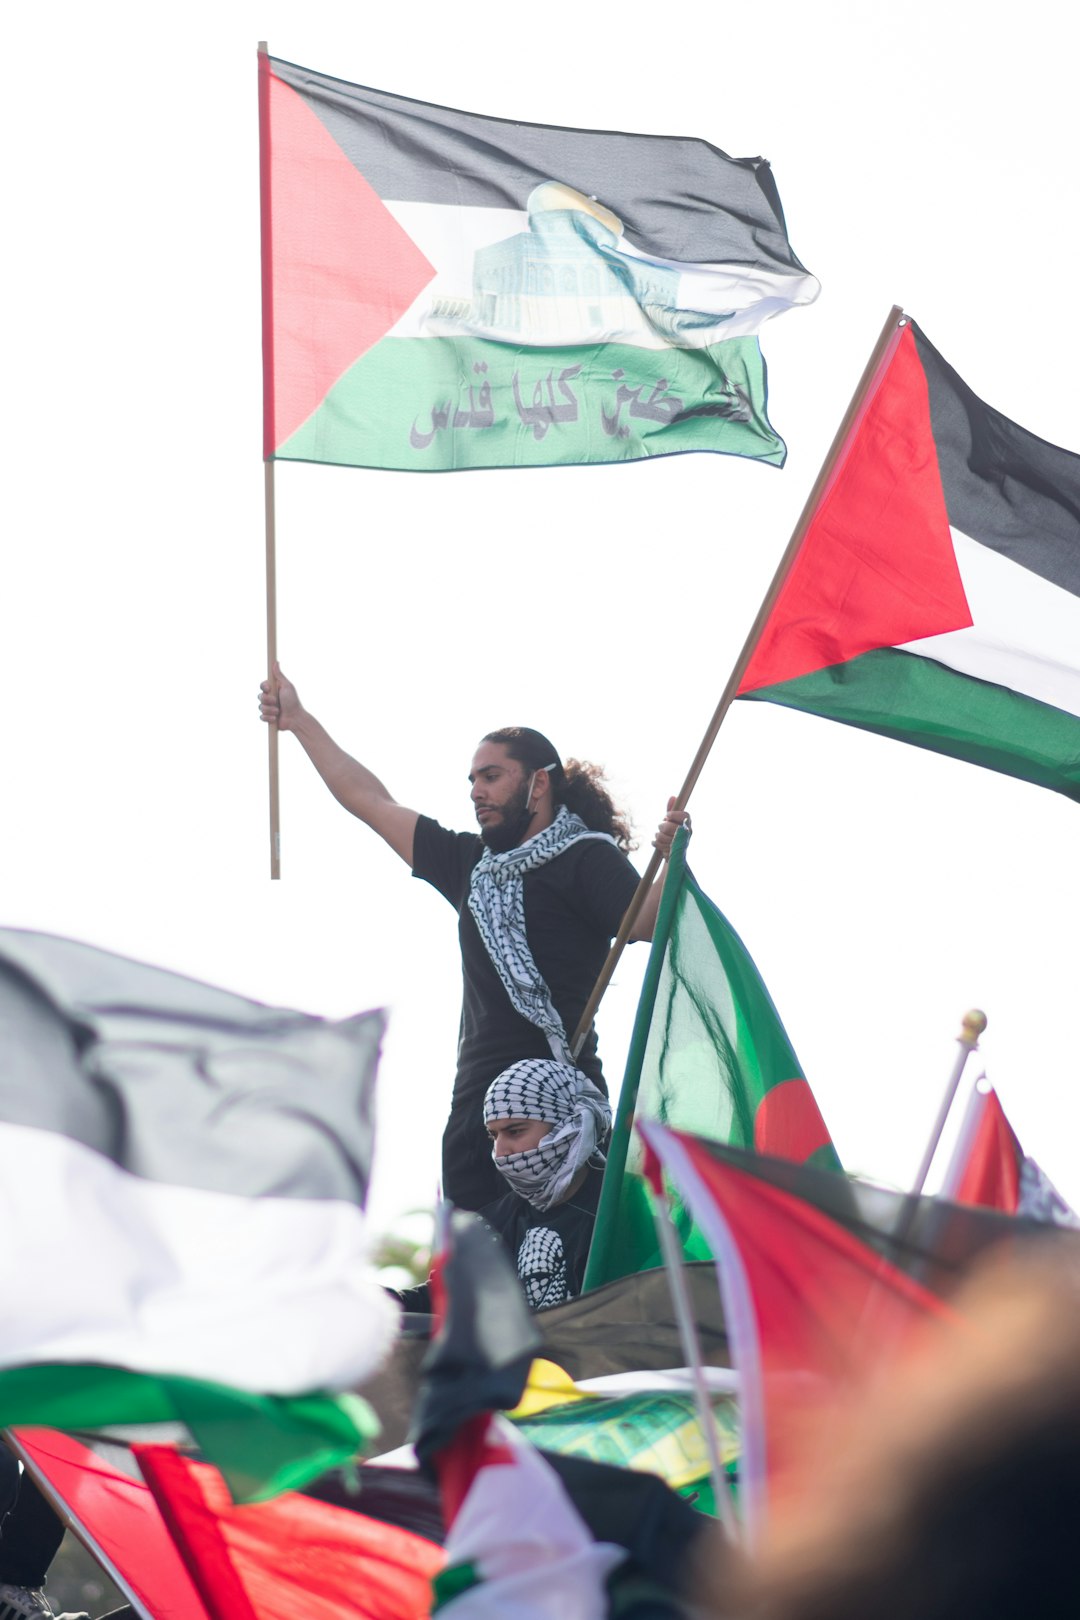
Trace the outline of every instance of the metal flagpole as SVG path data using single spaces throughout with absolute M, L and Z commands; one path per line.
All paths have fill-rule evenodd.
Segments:
M 3 1431 L 4 1440 L 66 1528 L 70 1530 L 99 1564 L 141 1620 L 156 1620 L 129 1582 L 74 1513 L 33 1458 L 20 1443 L 16 1434 L 9 1428 Z
M 267 646 L 267 676 L 273 687 L 277 648 L 276 623 L 276 532 L 273 446 L 273 309 L 270 229 L 271 211 L 269 145 L 269 82 L 267 41 L 258 43 L 259 69 L 259 121 L 264 407 L 264 485 Z M 280 878 L 279 735 L 276 723 L 267 726 L 268 740 L 270 850 L 270 876 L 273 881 Z
M 964 1015 L 960 1034 L 957 1038 L 960 1049 L 950 1074 L 935 1123 L 912 1187 L 903 1197 L 893 1229 L 889 1236 L 897 1253 L 907 1245 L 919 1212 L 920 1201 L 931 1164 L 936 1152 L 966 1064 L 971 1053 L 977 1049 L 978 1039 L 987 1026 L 987 1017 L 981 1010 L 972 1009 Z M 875 1274 L 875 1284 L 869 1293 L 854 1335 L 855 1344 L 863 1344 L 877 1328 L 875 1317 L 882 1307 L 881 1282 L 890 1264 L 885 1255 L 880 1255 Z M 917 1283 L 924 1268 L 920 1265 L 910 1265 L 906 1269 L 907 1276 Z
M 913 1200 L 921 1195 L 934 1157 L 937 1150 L 969 1056 L 978 1048 L 978 1039 L 987 1026 L 987 1017 L 980 1009 L 971 1009 L 963 1016 L 960 1036 L 956 1037 L 960 1048 L 947 1084 L 935 1123 L 909 1196 Z
M 684 1261 L 679 1240 L 672 1221 L 666 1189 L 657 1190 L 650 1182 L 654 1217 L 676 1316 L 682 1349 L 692 1376 L 698 1415 L 706 1445 L 717 1512 L 726 1535 L 734 1546 L 739 1540 L 739 1527 L 735 1515 L 731 1493 L 720 1454 L 714 1415 L 706 1381 L 700 1345 L 683 1272 Z
M 680 811 L 685 809 L 766 624 L 800 550 L 817 507 L 837 465 L 848 438 L 870 390 L 907 321 L 900 306 L 893 306 L 886 320 L 776 570 L 672 809 Z M 570 1043 L 573 1056 L 578 1055 L 642 906 L 662 864 L 662 857 L 654 851 L 620 926 Z

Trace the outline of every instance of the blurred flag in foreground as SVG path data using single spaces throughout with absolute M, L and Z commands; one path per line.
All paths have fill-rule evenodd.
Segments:
M 686 1570 L 688 1549 L 702 1532 L 704 1521 L 656 1477 L 572 1457 L 544 1456 L 499 1413 L 519 1402 L 540 1340 L 505 1252 L 477 1216 L 451 1214 L 435 1276 L 446 1307 L 425 1365 L 415 1424 L 416 1455 L 438 1477 L 447 1527 L 445 1569 L 435 1578 L 435 1606 L 452 1620 L 545 1620 L 554 1613 L 595 1620 L 620 1611 L 610 1588 L 637 1594 L 671 1591 Z
M 259 54 L 262 173 L 265 457 L 414 470 L 613 462 L 689 450 L 718 451 L 782 464 L 786 449 L 767 418 L 765 370 L 756 335 L 767 318 L 816 297 L 819 287 L 791 251 L 775 182 L 764 159 L 732 159 L 705 140 L 548 127 L 447 109 L 346 82 Z
M 761 1528 L 767 1490 L 781 1481 L 810 1407 L 835 1400 L 868 1379 L 882 1376 L 928 1321 L 936 1320 L 965 1331 L 945 1300 L 990 1247 L 1034 1241 L 1077 1245 L 1076 1235 L 1030 1222 L 929 1198 L 912 1198 L 869 1184 L 721 1146 L 646 1121 L 639 1127 L 650 1149 L 649 1174 L 655 1186 L 662 1165 L 713 1249 L 734 1365 L 739 1377 L 742 1435 L 739 1499 L 752 1536 Z
M 953 1155 L 942 1185 L 942 1196 L 957 1202 L 979 1205 L 1064 1226 L 1080 1227 L 1080 1219 L 1036 1162 L 1025 1154 L 993 1088 L 983 1084 L 972 1089 Z
M 585 1283 L 590 1289 L 621 1275 L 661 1263 L 650 1205 L 642 1177 L 642 1148 L 632 1137 L 633 1119 L 650 1118 L 716 1141 L 834 1169 L 840 1165 L 820 1111 L 762 978 L 737 933 L 699 887 L 686 865 L 687 836 L 680 831 L 673 847 L 629 1052 Z M 676 1217 L 688 1259 L 705 1259 L 710 1251 L 684 1210 Z
M 859 411 L 743 679 L 738 695 L 803 710 L 979 764 L 1080 799 L 1080 456 L 1039 439 L 978 399 L 911 320 L 898 327 Z
M 183 1423 L 241 1497 L 293 1485 L 354 1454 L 374 1425 L 365 1402 L 325 1392 L 346 1391 L 373 1374 L 393 1338 L 396 1314 L 370 1266 L 364 1210 L 372 1146 L 372 1090 L 384 1017 L 374 1012 L 336 1023 L 260 1004 L 87 946 L 41 934 L 0 929 L 0 1231 L 0 1294 L 7 1303 L 0 1326 L 0 1426 L 39 1424 L 66 1430 L 167 1421 Z
M 166 1447 L 136 1446 L 136 1458 L 212 1620 L 293 1620 L 300 1614 L 307 1620 L 414 1620 L 428 1613 L 430 1582 L 444 1561 L 441 1548 L 410 1530 L 364 1515 L 362 1485 L 355 1512 L 291 1492 L 267 1502 L 235 1506 L 217 1470 Z

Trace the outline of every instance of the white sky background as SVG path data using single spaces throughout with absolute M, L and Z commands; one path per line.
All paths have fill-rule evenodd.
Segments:
M 131 8 L 96 6 L 24 6 L 6 31 L 7 250 L 4 257 L 7 415 L 0 640 L 4 697 L 0 922 L 77 937 L 262 999 L 336 1017 L 384 1003 L 393 1017 L 382 1070 L 374 1216 L 379 1226 L 432 1199 L 453 1067 L 460 980 L 453 912 L 328 797 L 292 738 L 282 738 L 283 880 L 268 881 L 265 733 L 254 716 L 264 648 L 256 47 L 340 77 L 467 109 L 539 122 L 703 136 L 734 156 L 764 154 L 773 164 L 795 251 L 823 283 L 819 301 L 765 328 L 773 423 L 790 446 L 785 470 L 703 454 L 609 468 L 418 475 L 278 465 L 280 656 L 309 707 L 408 804 L 469 827 L 466 775 L 474 742 L 493 725 L 536 724 L 564 751 L 604 762 L 646 845 L 668 793 L 676 791 L 890 304 L 902 303 L 978 394 L 1053 442 L 1079 448 L 1075 63 L 1054 5 L 777 3 L 758 14 L 697 4 L 641 15 L 587 0 L 517 10 L 273 3 Z M 960 1015 L 975 1003 L 990 1017 L 981 1055 L 1023 1142 L 1073 1202 L 1080 1204 L 1076 1037 L 1079 807 L 1041 789 L 777 707 L 736 704 L 694 797 L 693 869 L 744 937 L 770 988 L 847 1166 L 901 1184 L 911 1180 L 953 1059 Z M 601 1012 L 602 1051 L 617 1084 L 645 955 L 633 947 Z

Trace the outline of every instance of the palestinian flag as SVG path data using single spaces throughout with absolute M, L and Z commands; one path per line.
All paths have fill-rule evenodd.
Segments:
M 1070 1227 L 1080 1226 L 1079 1218 L 1036 1162 L 1025 1154 L 993 1088 L 984 1084 L 973 1088 L 942 1188 L 942 1196 L 957 1202 L 977 1205 Z
M 978 399 L 909 319 L 896 329 L 810 522 L 807 534 L 752 656 L 738 695 L 798 708 L 1000 771 L 1080 798 L 1080 457 L 1039 439 Z
M 363 1209 L 372 1149 L 372 1093 L 383 1019 L 378 1012 L 335 1023 L 259 1004 L 65 939 L 0 929 L 0 1224 L 10 1238 L 0 1251 L 0 1295 L 10 1303 L 0 1323 L 0 1426 L 39 1424 L 66 1430 L 162 1422 L 183 1422 L 240 1497 L 294 1485 L 355 1454 L 375 1425 L 364 1402 L 324 1392 L 347 1391 L 373 1373 L 392 1339 L 397 1316 L 370 1266 Z
M 265 457 L 406 470 L 439 470 L 622 461 L 695 449 L 743 455 L 782 465 L 786 451 L 767 418 L 765 370 L 756 335 L 766 318 L 814 298 L 819 286 L 792 254 L 771 169 L 763 159 L 732 159 L 705 140 L 545 127 L 445 109 L 343 82 L 259 53 L 262 172 Z
M 416 1620 L 429 1612 L 430 1582 L 445 1561 L 441 1547 L 404 1528 L 292 1492 L 268 1502 L 235 1506 L 218 1472 L 165 1446 L 136 1446 L 134 1455 L 210 1620 L 398 1620 Z M 356 1505 L 363 1508 L 363 1486 Z
M 655 1186 L 661 1168 L 678 1189 L 713 1250 L 734 1365 L 739 1375 L 741 1416 L 740 1503 L 751 1534 L 756 1535 L 764 1518 L 766 1491 L 782 1480 L 808 1404 L 838 1400 L 872 1377 L 880 1377 L 929 1321 L 957 1322 L 947 1301 L 980 1256 L 996 1245 L 1055 1242 L 1065 1263 L 1077 1263 L 1079 1237 L 1036 1223 L 925 1197 L 913 1198 L 863 1182 L 708 1142 L 646 1120 L 639 1127 L 650 1151 L 646 1169 Z
M 702 1532 L 703 1520 L 658 1478 L 573 1457 L 545 1456 L 498 1413 L 521 1401 L 539 1337 L 507 1255 L 478 1217 L 455 1212 L 444 1225 L 435 1275 L 440 1322 L 425 1363 L 414 1428 L 417 1457 L 438 1479 L 447 1526 L 446 1563 L 433 1582 L 434 1609 L 456 1620 L 544 1620 L 556 1613 L 593 1620 L 632 1609 L 631 1598 L 668 1598 L 685 1570 L 690 1546 Z
M 630 1047 L 585 1280 L 586 1289 L 662 1262 L 643 1174 L 643 1149 L 631 1134 L 635 1118 L 651 1118 L 710 1139 L 836 1170 L 841 1167 L 825 1123 L 764 982 L 738 934 L 693 878 L 686 864 L 687 834 L 679 832 L 672 850 Z M 708 1258 L 710 1247 L 678 1200 L 675 1217 L 687 1259 Z
M 132 1604 L 136 1614 L 159 1620 L 212 1620 L 151 1495 L 127 1447 L 93 1445 L 51 1429 L 17 1429 L 7 1440 L 40 1492 Z

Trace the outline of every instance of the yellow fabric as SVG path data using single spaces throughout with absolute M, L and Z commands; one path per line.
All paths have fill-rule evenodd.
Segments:
M 537 1357 L 530 1367 L 527 1384 L 520 1403 L 508 1416 L 513 1420 L 528 1418 L 553 1407 L 566 1405 L 572 1402 L 594 1400 L 598 1398 L 578 1389 L 565 1370 L 552 1361 Z

